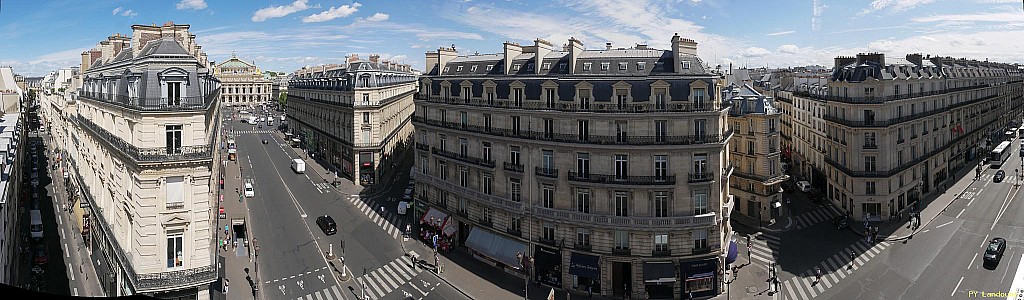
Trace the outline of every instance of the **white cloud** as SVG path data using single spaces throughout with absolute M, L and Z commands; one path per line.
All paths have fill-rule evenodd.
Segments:
M 123 10 L 123 7 L 118 7 L 112 10 L 112 15 L 116 15 Z
M 1015 12 L 980 13 L 972 14 L 960 14 L 938 15 L 912 18 L 912 21 L 917 22 L 946 22 L 955 21 L 978 22 L 1020 22 L 1024 21 L 1024 15 L 1019 11 Z
M 936 0 L 873 0 L 868 8 L 862 10 L 856 15 L 862 16 L 874 13 L 879 11 L 886 10 L 890 13 L 895 13 L 911 9 L 920 5 L 928 4 L 933 2 Z
M 192 10 L 201 10 L 207 8 L 207 3 L 203 0 L 182 0 L 176 4 L 176 8 L 179 10 L 191 9 Z
M 746 57 L 761 57 L 766 56 L 771 54 L 772 53 L 768 50 L 763 48 L 757 47 L 749 47 L 741 51 L 740 55 Z
M 812 3 L 811 29 L 815 31 L 819 29 L 821 21 L 820 17 L 824 13 L 824 9 L 828 7 L 820 2 L 820 0 L 813 0 Z
M 130 9 L 126 10 L 125 9 L 122 13 L 121 11 L 121 16 L 132 17 L 138 16 L 137 15 L 137 13 Z
M 387 14 L 378 12 L 371 16 L 365 19 L 368 21 L 384 21 L 389 19 L 389 15 Z
M 302 22 L 306 23 L 317 22 L 324 22 L 332 20 L 338 18 L 343 18 L 348 16 L 358 11 L 358 7 L 362 4 L 355 2 L 350 5 L 344 5 L 337 7 L 331 7 L 327 10 L 319 13 L 307 16 L 302 19 Z
M 789 54 L 794 54 L 799 53 L 801 49 L 798 46 L 790 44 L 785 44 L 787 45 L 782 45 L 777 48 L 777 52 Z
M 255 12 L 251 18 L 252 22 L 261 22 L 267 20 L 267 19 L 283 17 L 293 13 L 305 10 L 311 8 L 315 8 L 308 5 L 306 0 L 297 0 L 290 4 L 283 6 L 272 6 L 260 9 Z
M 765 34 L 767 36 L 774 36 L 785 35 L 794 33 L 796 32 L 791 30 L 789 31 L 784 31 L 776 32 Z

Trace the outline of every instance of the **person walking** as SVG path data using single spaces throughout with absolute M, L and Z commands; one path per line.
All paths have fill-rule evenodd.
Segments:
M 816 265 L 815 270 L 815 285 L 819 283 L 821 278 L 822 274 L 820 267 L 817 267 Z
M 848 267 L 848 269 L 852 269 L 855 259 L 855 252 L 852 250 L 850 250 L 849 253 L 850 260 L 850 264 Z

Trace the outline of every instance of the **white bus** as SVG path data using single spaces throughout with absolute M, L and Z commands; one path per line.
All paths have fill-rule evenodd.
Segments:
M 1004 141 L 998 145 L 991 153 L 989 160 L 993 168 L 999 168 L 1008 158 L 1010 154 L 1011 146 L 1011 141 Z

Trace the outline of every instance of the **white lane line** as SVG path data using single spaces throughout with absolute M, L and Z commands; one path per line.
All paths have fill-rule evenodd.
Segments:
M 994 226 L 996 225 L 998 221 L 1009 207 L 1009 203 L 1012 198 L 1021 190 L 1019 189 L 1014 189 L 1011 194 L 1009 191 L 1001 206 L 1000 210 L 998 213 L 991 227 L 990 226 L 990 230 L 994 230 Z
M 63 237 L 61 238 L 66 237 L 66 235 L 64 229 L 65 228 L 61 228 L 61 235 Z
M 427 293 L 423 291 L 414 284 L 410 284 L 410 286 L 411 286 L 423 295 L 426 296 Z
M 67 258 L 71 257 L 69 255 L 68 247 L 66 243 L 63 244 L 64 248 L 64 252 L 66 256 L 66 258 Z
M 974 194 L 976 195 L 981 194 L 981 192 L 985 189 L 983 188 L 979 190 Z
M 988 242 L 989 241 L 988 236 L 989 238 L 989 234 L 986 234 L 986 236 L 983 241 L 983 242 L 980 247 L 984 248 Z
M 957 290 L 962 282 L 964 278 L 965 277 L 961 277 L 956 286 L 951 293 L 951 297 L 954 296 Z
M 953 223 L 953 221 L 949 221 L 949 222 L 936 226 L 936 228 L 940 228 L 946 225 L 948 225 L 952 223 Z
M 975 261 L 978 255 L 978 253 L 975 253 L 972 259 L 967 267 L 967 269 L 969 269 L 974 265 L 974 261 Z
M 976 198 L 977 197 L 972 197 L 968 204 L 967 203 L 968 208 L 972 203 L 973 205 L 973 203 Z
M 966 209 L 965 208 L 961 210 L 962 211 L 958 213 L 956 217 L 958 219 L 959 219 L 961 215 L 965 212 Z M 973 203 L 973 200 L 972 201 Z
M 75 280 L 74 274 L 74 270 L 71 265 L 71 263 L 68 263 L 68 268 L 71 279 L 71 280 Z
M 62 224 L 62 216 L 60 215 L 58 215 L 58 222 L 61 226 Z

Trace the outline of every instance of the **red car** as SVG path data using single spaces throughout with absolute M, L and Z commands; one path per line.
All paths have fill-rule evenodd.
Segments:
M 46 250 L 44 246 L 40 244 L 36 245 L 36 246 L 34 258 L 34 263 L 38 265 L 44 265 L 47 263 L 48 259 L 46 252 Z

